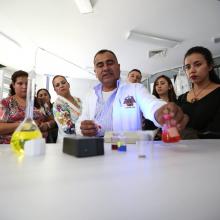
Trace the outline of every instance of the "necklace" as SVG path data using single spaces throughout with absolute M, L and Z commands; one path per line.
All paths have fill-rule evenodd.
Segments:
M 27 107 L 26 106 L 26 99 L 22 98 L 18 97 L 20 96 L 14 95 L 14 97 L 18 105 L 19 106 L 23 108 Z
M 73 97 L 72 96 L 72 101 L 71 101 L 73 105 L 75 105 L 78 109 L 80 107 L 78 103 L 77 104 L 77 100 Z
M 210 81 L 209 83 L 199 90 L 197 94 L 196 95 L 195 91 L 193 87 L 192 90 L 194 98 L 191 99 L 191 103 L 197 102 L 199 100 L 198 97 L 206 88 L 208 88 L 211 83 Z

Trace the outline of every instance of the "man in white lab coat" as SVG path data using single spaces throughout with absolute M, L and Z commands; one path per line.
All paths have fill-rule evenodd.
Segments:
M 103 136 L 106 131 L 130 131 L 141 130 L 142 127 L 141 122 L 141 112 L 143 112 L 144 117 L 149 119 L 154 122 L 155 125 L 159 127 L 163 124 L 163 112 L 168 110 L 173 118 L 173 122 L 176 123 L 179 128 L 184 128 L 188 121 L 188 117 L 184 115 L 180 108 L 173 103 L 167 103 L 152 96 L 142 84 L 134 83 L 133 84 L 120 82 L 120 65 L 115 54 L 109 50 L 101 50 L 94 56 L 94 68 L 96 75 L 100 82 L 89 94 L 83 102 L 82 114 L 77 123 L 76 128 L 77 133 L 79 133 L 85 136 Z

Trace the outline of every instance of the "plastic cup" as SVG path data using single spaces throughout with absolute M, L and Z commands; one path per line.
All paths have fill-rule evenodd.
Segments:
M 153 152 L 153 136 L 154 136 L 152 132 L 150 131 L 139 131 L 137 137 L 138 138 L 136 142 L 137 149 L 138 151 L 138 157 L 141 158 L 152 158 Z

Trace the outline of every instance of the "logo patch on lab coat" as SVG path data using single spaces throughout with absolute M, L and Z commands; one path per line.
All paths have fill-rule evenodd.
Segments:
M 135 104 L 136 102 L 133 96 L 129 96 L 125 97 L 125 98 L 123 102 L 123 106 L 126 108 L 135 108 Z

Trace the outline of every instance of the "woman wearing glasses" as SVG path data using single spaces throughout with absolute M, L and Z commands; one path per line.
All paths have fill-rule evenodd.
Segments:
M 188 50 L 184 58 L 184 68 L 186 73 L 192 84 L 192 89 L 178 98 L 178 103 L 184 112 L 189 116 L 190 120 L 187 127 L 193 129 L 198 132 L 198 136 L 201 138 L 220 138 L 220 79 L 216 74 L 213 67 L 214 63 L 211 52 L 206 48 L 200 46 L 196 46 Z
M 58 137 L 57 142 L 61 142 L 63 141 L 63 137 L 70 135 L 75 134 L 75 124 L 81 114 L 82 108 L 82 104 L 80 99 L 71 95 L 70 90 L 70 86 L 65 77 L 60 75 L 56 75 L 53 79 L 52 81 L 54 89 L 57 94 L 58 95 L 56 100 L 53 105 L 53 109 L 54 117 L 57 123 L 58 127 Z

